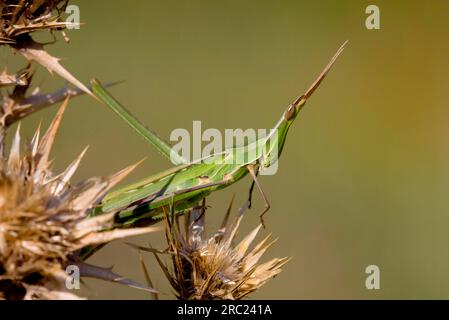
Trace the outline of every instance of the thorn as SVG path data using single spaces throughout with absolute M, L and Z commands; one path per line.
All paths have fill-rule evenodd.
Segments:
M 346 40 L 340 47 L 334 55 L 330 61 L 322 71 L 320 74 L 308 89 L 305 94 L 302 95 L 295 100 L 292 104 L 293 107 L 296 108 L 303 105 L 306 101 L 314 92 L 318 87 L 324 79 L 338 58 L 345 48 L 345 47 L 349 41 L 350 40 Z M 290 110 L 292 108 L 289 108 L 289 112 Z

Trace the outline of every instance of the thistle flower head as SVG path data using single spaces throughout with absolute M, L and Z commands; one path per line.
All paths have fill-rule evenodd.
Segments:
M 168 220 L 166 233 L 169 245 L 168 252 L 171 256 L 172 269 L 165 265 L 160 258 L 157 251 L 151 249 L 139 247 L 141 249 L 153 252 L 162 269 L 169 280 L 179 299 L 203 300 L 218 299 L 241 299 L 258 289 L 282 271 L 281 267 L 288 262 L 289 258 L 275 258 L 263 263 L 258 263 L 263 255 L 275 241 L 269 242 L 270 236 L 268 236 L 254 246 L 250 248 L 261 228 L 261 224 L 251 232 L 236 245 L 233 243 L 243 217 L 242 210 L 232 224 L 227 226 L 231 205 L 229 208 L 220 229 L 210 237 L 206 236 L 205 227 L 205 206 L 194 209 L 184 217 L 186 224 L 182 233 L 177 219 L 172 222 Z
M 97 204 L 104 194 L 130 172 L 134 165 L 108 178 L 95 177 L 74 185 L 70 185 L 70 179 L 75 172 L 86 150 L 81 153 L 63 172 L 57 175 L 52 172 L 49 156 L 62 116 L 68 101 L 66 100 L 41 140 L 38 129 L 31 142 L 27 144 L 24 153 L 20 153 L 20 125 L 13 140 L 9 155 L 0 157 L 0 298 L 13 299 L 32 298 L 67 298 L 72 296 L 63 290 L 66 276 L 64 271 L 67 264 L 72 263 L 73 255 L 76 251 L 86 246 L 104 243 L 118 238 L 152 231 L 148 228 L 131 230 L 113 230 L 114 222 L 114 212 L 93 218 L 87 218 L 91 208 Z

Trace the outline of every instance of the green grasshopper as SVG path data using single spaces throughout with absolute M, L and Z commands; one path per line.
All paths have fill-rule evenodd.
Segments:
M 325 77 L 344 48 L 346 41 L 339 49 L 318 77 L 304 94 L 294 100 L 285 111 L 271 132 L 276 132 L 276 135 L 271 134 L 240 147 L 235 147 L 196 161 L 188 162 L 179 155 L 172 152 L 171 146 L 158 137 L 155 133 L 149 130 L 142 124 L 117 101 L 107 91 L 97 80 L 92 80 L 92 89 L 94 94 L 167 158 L 176 161 L 179 165 L 109 193 L 93 211 L 94 215 L 114 211 L 118 212 L 116 221 L 119 226 L 126 227 L 152 224 L 164 218 L 170 207 L 173 212 L 180 214 L 190 209 L 214 191 L 222 189 L 240 180 L 249 173 L 253 180 L 250 190 L 247 207 L 251 207 L 251 197 L 254 186 L 258 189 L 266 205 L 260 216 L 263 225 L 263 216 L 270 208 L 269 201 L 258 180 L 258 173 L 263 169 L 272 166 L 278 159 L 281 153 L 290 127 L 307 101 Z M 232 161 L 236 159 L 246 159 L 242 162 Z

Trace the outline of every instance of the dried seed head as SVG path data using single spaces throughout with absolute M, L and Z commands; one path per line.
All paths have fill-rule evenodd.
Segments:
M 191 299 L 195 300 L 212 299 L 240 299 L 257 290 L 267 282 L 281 272 L 281 267 L 287 263 L 290 258 L 275 258 L 263 263 L 259 263 L 261 258 L 274 241 L 269 242 L 270 235 L 250 249 L 261 227 L 261 224 L 236 245 L 233 244 L 243 216 L 243 211 L 238 215 L 232 224 L 228 227 L 227 222 L 231 208 L 229 208 L 221 228 L 211 237 L 205 236 L 205 206 L 193 210 L 183 218 L 187 221 L 184 232 L 180 231 L 178 219 L 171 225 L 168 219 L 167 237 L 169 244 L 168 252 L 172 255 L 172 270 L 163 264 L 156 251 L 150 249 L 154 254 L 176 292 L 179 299 Z
M 64 39 L 68 39 L 63 30 L 68 26 L 75 26 L 75 23 L 63 21 L 62 16 L 69 0 L 0 0 L 0 45 L 8 45 L 23 56 L 29 61 L 35 61 L 44 67 L 51 73 L 56 73 L 85 93 L 93 96 L 89 89 L 60 64 L 60 59 L 53 56 L 44 49 L 44 45 L 34 41 L 31 35 L 33 32 L 45 30 L 50 31 L 54 36 L 54 31 L 62 31 Z
M 151 231 L 150 229 L 120 230 L 112 230 L 114 222 L 114 212 L 93 218 L 87 218 L 91 208 L 96 205 L 107 191 L 131 171 L 133 167 L 128 168 L 109 178 L 92 178 L 73 185 L 69 181 L 76 170 L 86 150 L 81 153 L 61 174 L 55 175 L 51 170 L 49 156 L 62 116 L 68 101 L 66 100 L 45 134 L 41 139 L 38 130 L 22 155 L 20 151 L 21 142 L 19 125 L 8 156 L 0 157 L 0 298 L 12 299 L 31 298 L 67 298 L 71 295 L 64 291 L 65 275 L 64 270 L 74 252 L 86 246 L 108 242 L 115 239 Z
M 41 30 L 48 30 L 52 31 L 65 29 L 67 22 L 62 21 L 61 17 L 68 0 L 4 0 L 0 2 L 0 44 L 15 44 L 23 37 L 28 35 L 33 32 Z

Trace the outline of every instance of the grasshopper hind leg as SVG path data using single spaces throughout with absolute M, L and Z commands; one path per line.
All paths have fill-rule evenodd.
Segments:
M 255 185 L 255 180 L 253 179 L 252 183 L 249 190 L 248 203 L 248 208 L 249 210 L 252 206 L 252 196 Z M 258 172 L 256 172 L 256 177 L 258 174 Z

